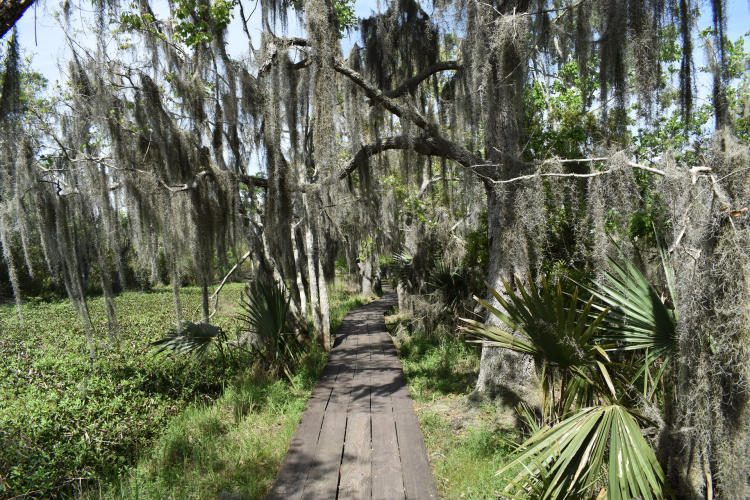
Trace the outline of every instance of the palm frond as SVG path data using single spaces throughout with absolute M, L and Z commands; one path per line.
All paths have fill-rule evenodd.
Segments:
M 183 321 L 181 329 L 174 329 L 163 338 L 151 344 L 154 347 L 158 347 L 156 354 L 169 351 L 175 354 L 195 355 L 201 357 L 205 355 L 211 345 L 222 340 L 221 329 L 213 325 L 206 323 L 194 323 L 187 321 Z
M 498 346 L 529 354 L 542 361 L 564 368 L 579 365 L 587 365 L 592 363 L 602 355 L 591 340 L 609 312 L 606 308 L 591 317 L 592 299 L 588 301 L 582 309 L 578 309 L 577 289 L 569 296 L 563 292 L 559 284 L 553 289 L 544 279 L 538 288 L 529 277 L 528 290 L 516 276 L 515 283 L 518 295 L 504 279 L 505 296 L 490 287 L 490 291 L 505 311 L 501 311 L 482 299 L 474 298 L 509 328 L 510 332 L 468 319 L 462 319 L 465 325 L 463 329 L 469 333 L 495 342 Z
M 298 347 L 296 337 L 290 330 L 288 322 L 289 308 L 289 302 L 280 286 L 274 282 L 256 281 L 247 285 L 241 296 L 240 305 L 242 312 L 238 316 L 244 323 L 247 330 L 257 335 L 258 343 L 256 347 L 257 354 L 261 357 L 268 367 L 282 372 L 286 370 L 296 362 Z
M 449 308 L 456 310 L 463 300 L 470 296 L 470 278 L 466 270 L 461 267 L 453 267 L 441 260 L 435 264 L 428 278 L 427 286 L 433 295 L 437 295 Z
M 595 308 L 609 307 L 611 310 L 606 322 L 602 326 L 605 338 L 610 341 L 618 342 L 622 350 L 648 349 L 652 358 L 668 355 L 672 353 L 676 347 L 676 315 L 674 310 L 668 308 L 642 273 L 632 262 L 626 261 L 621 263 L 609 258 L 613 271 L 605 273 L 605 279 L 594 283 L 593 287 L 583 287 L 603 302 L 604 306 L 595 306 Z
M 392 257 L 392 267 L 394 272 L 394 276 L 399 283 L 407 289 L 411 290 L 415 288 L 415 284 L 413 278 L 413 256 L 404 252 L 399 253 L 394 253 Z
M 471 335 L 489 340 L 493 345 L 532 356 L 540 369 L 543 394 L 543 413 L 546 420 L 565 416 L 573 409 L 595 404 L 597 396 L 616 401 L 617 395 L 612 379 L 604 362 L 609 362 L 606 352 L 594 342 L 595 334 L 609 312 L 606 308 L 593 315 L 592 311 L 593 297 L 588 300 L 583 307 L 579 309 L 578 288 L 574 289 L 571 294 L 564 292 L 560 283 L 552 288 L 545 279 L 539 287 L 529 278 L 527 287 L 516 276 L 514 280 L 516 293 L 510 283 L 503 281 L 505 294 L 501 294 L 490 287 L 490 291 L 503 310 L 498 309 L 482 299 L 474 298 L 508 328 L 504 329 L 469 319 L 463 319 L 463 330 Z
M 500 474 L 520 464 L 524 467 L 515 480 L 507 486 L 506 491 L 512 494 L 535 490 L 541 498 L 559 499 L 579 498 L 597 482 L 601 480 L 603 465 L 608 464 L 608 497 L 614 500 L 635 498 L 650 499 L 661 498 L 665 482 L 665 477 L 653 451 L 643 438 L 637 421 L 627 409 L 617 404 L 583 409 L 552 427 L 541 429 L 521 445 L 510 462 L 497 473 Z

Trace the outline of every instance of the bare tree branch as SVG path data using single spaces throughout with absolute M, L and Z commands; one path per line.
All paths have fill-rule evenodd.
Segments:
M 208 317 L 209 321 L 217 313 L 218 309 L 218 304 L 219 294 L 228 280 L 233 274 L 241 265 L 246 260 L 252 255 L 252 251 L 247 251 L 229 271 L 222 280 L 215 291 L 209 298 L 209 300 L 214 300 L 213 311 Z M 194 311 L 197 312 L 200 306 Z
M 317 183 L 301 185 L 300 189 L 305 192 L 316 191 L 320 186 L 343 180 L 358 168 L 370 157 L 388 150 L 399 150 L 410 149 L 423 155 L 446 157 L 468 168 L 476 163 L 479 157 L 450 141 L 429 136 L 413 137 L 403 135 L 385 138 L 363 146 L 341 169 L 321 179 Z
M 618 169 L 609 169 L 600 171 L 588 173 L 572 173 L 550 172 L 546 173 L 538 171 L 534 173 L 515 177 L 509 179 L 495 180 L 490 181 L 495 184 L 505 184 L 542 177 L 579 178 L 591 178 L 612 173 Z M 598 157 L 596 158 L 566 159 L 558 160 L 548 160 L 537 163 L 528 163 L 528 166 L 540 166 L 546 164 L 558 162 L 561 163 L 580 163 L 606 161 L 610 159 L 609 157 Z M 630 161 L 627 163 L 631 168 L 638 169 L 662 176 L 666 176 L 667 172 Z M 707 173 L 711 171 L 710 167 L 699 166 L 691 168 L 688 172 L 694 177 L 700 173 Z M 497 164 L 484 164 L 471 165 L 472 168 L 480 167 L 501 166 Z
M 0 38 L 2 38 L 16 23 L 22 16 L 29 7 L 33 4 L 35 0 L 3 0 L 0 9 Z
M 462 68 L 462 65 L 457 61 L 453 60 L 451 61 L 442 61 L 434 64 L 426 68 L 422 71 L 401 83 L 399 86 L 392 90 L 384 92 L 384 96 L 393 98 L 401 96 L 416 89 L 420 83 L 430 76 L 441 71 L 452 70 L 458 70 Z
M 413 123 L 418 127 L 430 133 L 430 135 L 436 136 L 440 136 L 437 126 L 431 122 L 412 106 L 403 104 L 387 96 L 379 89 L 372 84 L 366 81 L 364 77 L 357 72 L 345 65 L 342 61 L 337 59 L 334 63 L 334 69 L 338 72 L 347 77 L 364 90 L 365 95 L 371 99 L 383 105 L 386 109 L 400 118 L 408 120 Z

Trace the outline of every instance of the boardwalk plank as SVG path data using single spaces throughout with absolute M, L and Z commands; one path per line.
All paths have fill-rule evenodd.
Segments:
M 417 418 L 413 408 L 403 411 L 394 411 L 399 450 L 402 465 L 405 494 L 407 499 L 438 499 L 437 491 L 427 457 L 426 450 Z
M 341 469 L 341 477 L 339 487 L 339 498 L 346 499 L 370 499 L 372 495 L 372 485 L 371 454 L 372 450 L 370 412 L 362 413 L 349 413 L 347 423 L 346 434 Z
M 395 422 L 392 413 L 372 413 L 372 425 L 372 500 L 379 500 L 404 499 L 405 495 L 402 477 L 402 472 L 397 439 Z
M 302 495 L 302 499 L 335 499 L 337 490 L 340 466 L 345 434 L 347 416 L 345 412 L 327 410 L 324 415 L 323 423 L 314 456 L 312 459 Z
M 288 452 L 282 464 L 281 470 L 268 497 L 269 500 L 297 499 L 301 497 L 305 480 L 308 474 L 317 443 L 317 439 L 320 432 L 324 414 L 324 407 L 319 407 L 313 410 L 309 408 L 304 413 L 292 439 Z

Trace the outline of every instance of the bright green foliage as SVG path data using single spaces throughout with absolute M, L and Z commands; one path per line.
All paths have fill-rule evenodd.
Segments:
M 419 402 L 430 401 L 438 397 L 467 393 L 472 389 L 476 381 L 479 366 L 478 349 L 463 342 L 455 336 L 446 335 L 439 338 L 433 334 L 411 331 L 407 337 L 402 339 L 398 347 L 405 375 L 410 387 L 412 397 Z M 391 329 L 404 328 L 401 323 L 397 325 L 389 325 Z
M 175 38 L 190 47 L 205 43 L 209 43 L 214 39 L 214 34 L 225 30 L 233 17 L 236 0 L 178 0 L 175 4 L 175 16 L 177 20 L 175 27 Z M 120 31 L 147 31 L 161 38 L 165 36 L 152 14 L 127 11 L 119 16 Z M 131 4 L 131 9 L 136 9 L 137 5 Z
M 264 498 L 272 486 L 306 402 L 326 362 L 327 355 L 316 343 L 300 354 L 295 369 L 286 374 L 289 378 L 276 379 L 259 363 L 245 370 L 233 379 L 227 379 L 223 394 L 209 404 L 196 404 L 173 419 L 150 448 L 141 455 L 138 464 L 104 490 L 106 498 L 217 498 L 223 494 L 236 495 L 242 498 Z M 354 295 L 351 288 L 339 284 L 331 287 L 331 332 L 336 331 L 346 313 L 366 302 L 366 297 Z M 99 498 L 94 490 L 91 497 Z
M 455 421 L 463 415 L 442 414 L 441 407 L 452 404 L 461 405 L 465 398 L 456 397 L 437 401 L 433 412 L 428 405 L 426 412 L 419 415 L 420 424 L 440 498 L 455 499 L 459 498 L 476 499 L 494 497 L 493 492 L 500 492 L 515 475 L 515 469 L 498 476 L 496 472 L 505 462 L 514 449 L 511 440 L 517 436 L 514 431 L 502 426 L 496 426 L 494 420 L 496 409 L 490 405 L 474 410 L 473 413 L 480 413 L 481 419 L 474 425 Z
M 355 6 L 355 0 L 333 0 L 333 5 L 337 18 L 340 38 L 343 38 L 348 31 L 355 29 L 358 24 L 358 20 L 355 15 L 354 4 Z
M 239 349 L 225 351 L 226 357 L 210 348 L 201 364 L 190 357 L 153 356 L 152 342 L 162 337 L 175 322 L 172 289 L 157 289 L 146 293 L 126 292 L 116 298 L 121 328 L 120 346 L 110 346 L 103 298 L 91 298 L 89 304 L 98 346 L 98 358 L 92 365 L 79 321 L 68 300 L 48 303 L 30 300 L 23 305 L 24 328 L 19 328 L 12 304 L 0 306 L 3 333 L 0 345 L 0 495 L 11 497 L 34 491 L 41 497 L 74 496 L 79 486 L 98 499 L 100 484 L 105 498 L 216 498 L 224 489 L 240 488 L 254 498 L 263 497 L 272 483 L 306 400 L 325 362 L 325 354 L 314 348 L 303 353 L 289 380 L 253 374 L 252 358 Z M 227 284 L 222 292 L 214 325 L 231 335 L 245 328 L 236 315 L 243 284 Z M 335 287 L 331 296 L 333 330 L 348 311 L 364 302 L 344 287 Z M 181 289 L 183 311 L 194 311 L 202 300 L 200 287 Z M 116 487 L 110 483 L 128 469 Z M 139 457 L 143 457 L 137 469 L 129 469 Z
M 610 258 L 610 263 L 614 272 L 605 272 L 605 279 L 597 282 L 587 289 L 606 305 L 594 307 L 601 311 L 605 306 L 611 311 L 602 327 L 605 339 L 612 341 L 621 342 L 624 350 L 648 349 L 653 357 L 668 355 L 676 349 L 676 311 L 669 309 L 645 277 L 632 262 L 627 261 L 620 263 Z
M 193 46 L 203 43 L 209 43 L 213 38 L 213 33 L 223 31 L 232 19 L 236 0 L 177 0 L 175 14 L 179 22 L 175 28 L 175 34 L 177 38 L 183 41 L 189 46 Z
M 637 377 L 643 375 L 656 360 L 661 358 L 662 362 L 661 368 L 654 378 L 653 385 L 657 384 L 663 372 L 677 348 L 677 315 L 675 309 L 670 309 L 636 266 L 630 261 L 619 262 L 609 259 L 613 271 L 605 273 L 604 279 L 595 283 L 592 287 L 584 287 L 604 304 L 593 306 L 597 310 L 610 309 L 605 322 L 601 326 L 603 340 L 613 343 L 612 349 L 629 351 L 638 350 L 646 351 L 643 357 L 638 359 Z M 675 299 L 672 272 L 663 253 L 663 264 L 673 301 Z M 644 384 L 648 383 L 650 377 L 645 377 Z
M 153 343 L 153 347 L 158 347 L 157 354 L 167 351 L 170 351 L 176 354 L 195 355 L 201 358 L 205 357 L 209 347 L 216 344 L 221 350 L 221 343 L 226 341 L 226 336 L 221 329 L 213 325 L 205 323 L 194 323 L 184 320 L 181 329 L 174 329 L 164 338 Z
M 20 329 L 10 303 L 0 307 L 3 334 L 0 340 L 0 440 L 0 470 L 7 489 L 2 495 L 21 495 L 33 490 L 44 496 L 72 494 L 77 487 L 96 488 L 97 481 L 116 475 L 135 460 L 136 455 L 161 432 L 168 421 L 191 403 L 213 399 L 223 391 L 223 383 L 247 367 L 248 357 L 236 356 L 223 361 L 218 353 L 209 350 L 203 364 L 185 356 L 172 359 L 152 355 L 151 344 L 174 324 L 174 307 L 171 289 L 160 289 L 147 293 L 126 292 L 116 298 L 121 328 L 119 346 L 110 345 L 103 297 L 89 299 L 89 305 L 96 336 L 98 358 L 92 364 L 76 312 L 67 300 L 51 303 L 30 301 L 23 305 L 24 327 Z M 232 333 L 239 324 L 232 316 L 242 285 L 230 284 L 224 288 L 215 325 Z M 200 304 L 201 290 L 196 287 L 183 289 L 181 295 L 184 311 L 192 311 Z
M 282 373 L 292 369 L 297 360 L 300 348 L 295 336 L 288 324 L 289 301 L 277 283 L 256 281 L 247 285 L 242 295 L 240 304 L 242 311 L 239 316 L 243 322 L 246 330 L 257 336 L 250 347 L 266 368 L 276 373 Z
M 137 465 L 104 490 L 106 498 L 191 498 L 217 498 L 224 492 L 238 492 L 244 498 L 264 498 L 270 489 L 310 393 L 325 362 L 325 354 L 318 350 L 304 356 L 301 369 L 293 375 L 292 380 L 274 380 L 261 370 L 251 374 L 249 370 L 227 384 L 222 395 L 210 404 L 197 404 L 187 409 L 163 428 L 160 437 L 141 457 Z M 91 498 L 98 498 L 96 491 L 92 491 Z
M 526 92 L 524 97 L 529 139 L 527 154 L 533 159 L 544 159 L 554 156 L 565 158 L 581 158 L 589 155 L 593 145 L 605 136 L 598 113 L 588 109 L 587 103 L 591 102 L 593 93 L 598 87 L 598 78 L 593 66 L 593 60 L 589 63 L 591 67 L 585 76 L 580 75 L 577 61 L 571 61 L 564 64 L 549 85 L 542 79 L 534 80 Z
M 607 365 L 609 358 L 603 348 L 595 342 L 595 334 L 609 311 L 603 310 L 591 318 L 593 296 L 579 311 L 577 287 L 570 296 L 564 292 L 560 283 L 553 289 L 544 278 L 538 288 L 530 278 L 527 289 L 517 277 L 515 283 L 516 293 L 510 283 L 503 281 L 508 300 L 492 288 L 492 293 L 505 310 L 501 311 L 480 299 L 476 299 L 508 327 L 508 331 L 470 319 L 463 319 L 466 325 L 463 329 L 472 335 L 488 339 L 500 347 L 531 355 L 540 367 L 543 396 L 543 409 L 545 421 L 550 421 L 566 415 L 571 411 L 594 403 L 599 396 L 606 395 L 616 399 L 615 389 Z
M 550 428 L 544 428 L 522 444 L 513 460 L 497 473 L 501 473 L 519 464 L 525 465 L 515 480 L 509 483 L 505 490 L 525 499 L 530 489 L 534 498 L 547 499 L 585 498 L 592 487 L 606 480 L 608 498 L 612 500 L 628 500 L 632 498 L 653 499 L 662 498 L 665 477 L 653 451 L 643 438 L 640 428 L 632 414 L 622 406 L 612 405 L 585 408 Z M 608 474 L 604 475 L 603 466 L 606 462 Z
M 735 133 L 739 140 L 750 145 L 750 54 L 745 46 L 745 41 L 750 39 L 750 30 L 745 35 L 734 42 L 729 41 L 725 44 L 727 63 L 727 75 L 731 83 L 726 90 L 726 95 Z

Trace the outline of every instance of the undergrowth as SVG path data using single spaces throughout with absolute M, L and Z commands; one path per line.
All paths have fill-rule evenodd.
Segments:
M 263 498 L 270 489 L 310 393 L 326 360 L 325 353 L 318 348 L 308 352 L 299 372 L 291 380 L 271 380 L 260 370 L 249 370 L 236 378 L 214 404 L 192 406 L 183 412 L 168 425 L 159 439 L 141 459 L 139 463 L 108 488 L 103 496 L 107 498 L 216 498 L 223 495 L 232 498 Z M 87 496 L 97 498 L 97 492 L 93 491 Z
M 395 335 L 411 396 L 415 400 L 419 419 L 435 481 L 441 498 L 494 498 L 503 488 L 514 471 L 498 476 L 494 474 L 505 464 L 505 459 L 511 452 L 519 435 L 514 429 L 515 422 L 502 419 L 505 412 L 499 411 L 491 401 L 473 402 L 469 396 L 474 388 L 479 368 L 480 349 L 476 346 L 468 344 L 443 324 L 433 332 L 410 331 L 409 321 L 401 316 L 387 317 L 389 328 Z
M 175 324 L 171 289 L 158 289 L 148 293 L 126 292 L 116 298 L 121 331 L 119 345 L 109 345 L 103 299 L 90 299 L 91 317 L 97 329 L 98 357 L 93 363 L 89 360 L 85 339 L 74 310 L 67 301 L 47 303 L 30 301 L 23 306 L 24 326 L 20 329 L 12 305 L 0 306 L 3 333 L 0 337 L 0 473 L 0 496 L 62 497 L 85 496 L 163 498 L 204 497 L 232 490 L 252 498 L 262 496 L 273 480 L 307 396 L 325 362 L 325 354 L 314 348 L 308 351 L 300 369 L 288 380 L 271 380 L 248 365 L 248 359 L 235 350 L 225 359 L 213 351 L 201 363 L 192 358 L 154 356 L 149 346 Z M 239 324 L 235 316 L 242 284 L 229 284 L 221 294 L 220 309 L 213 321 L 233 338 Z M 338 326 L 348 310 L 366 301 L 365 297 L 351 298 L 351 290 L 338 286 L 331 290 L 331 323 Z M 187 319 L 201 302 L 200 288 L 184 288 L 181 293 L 184 314 Z

